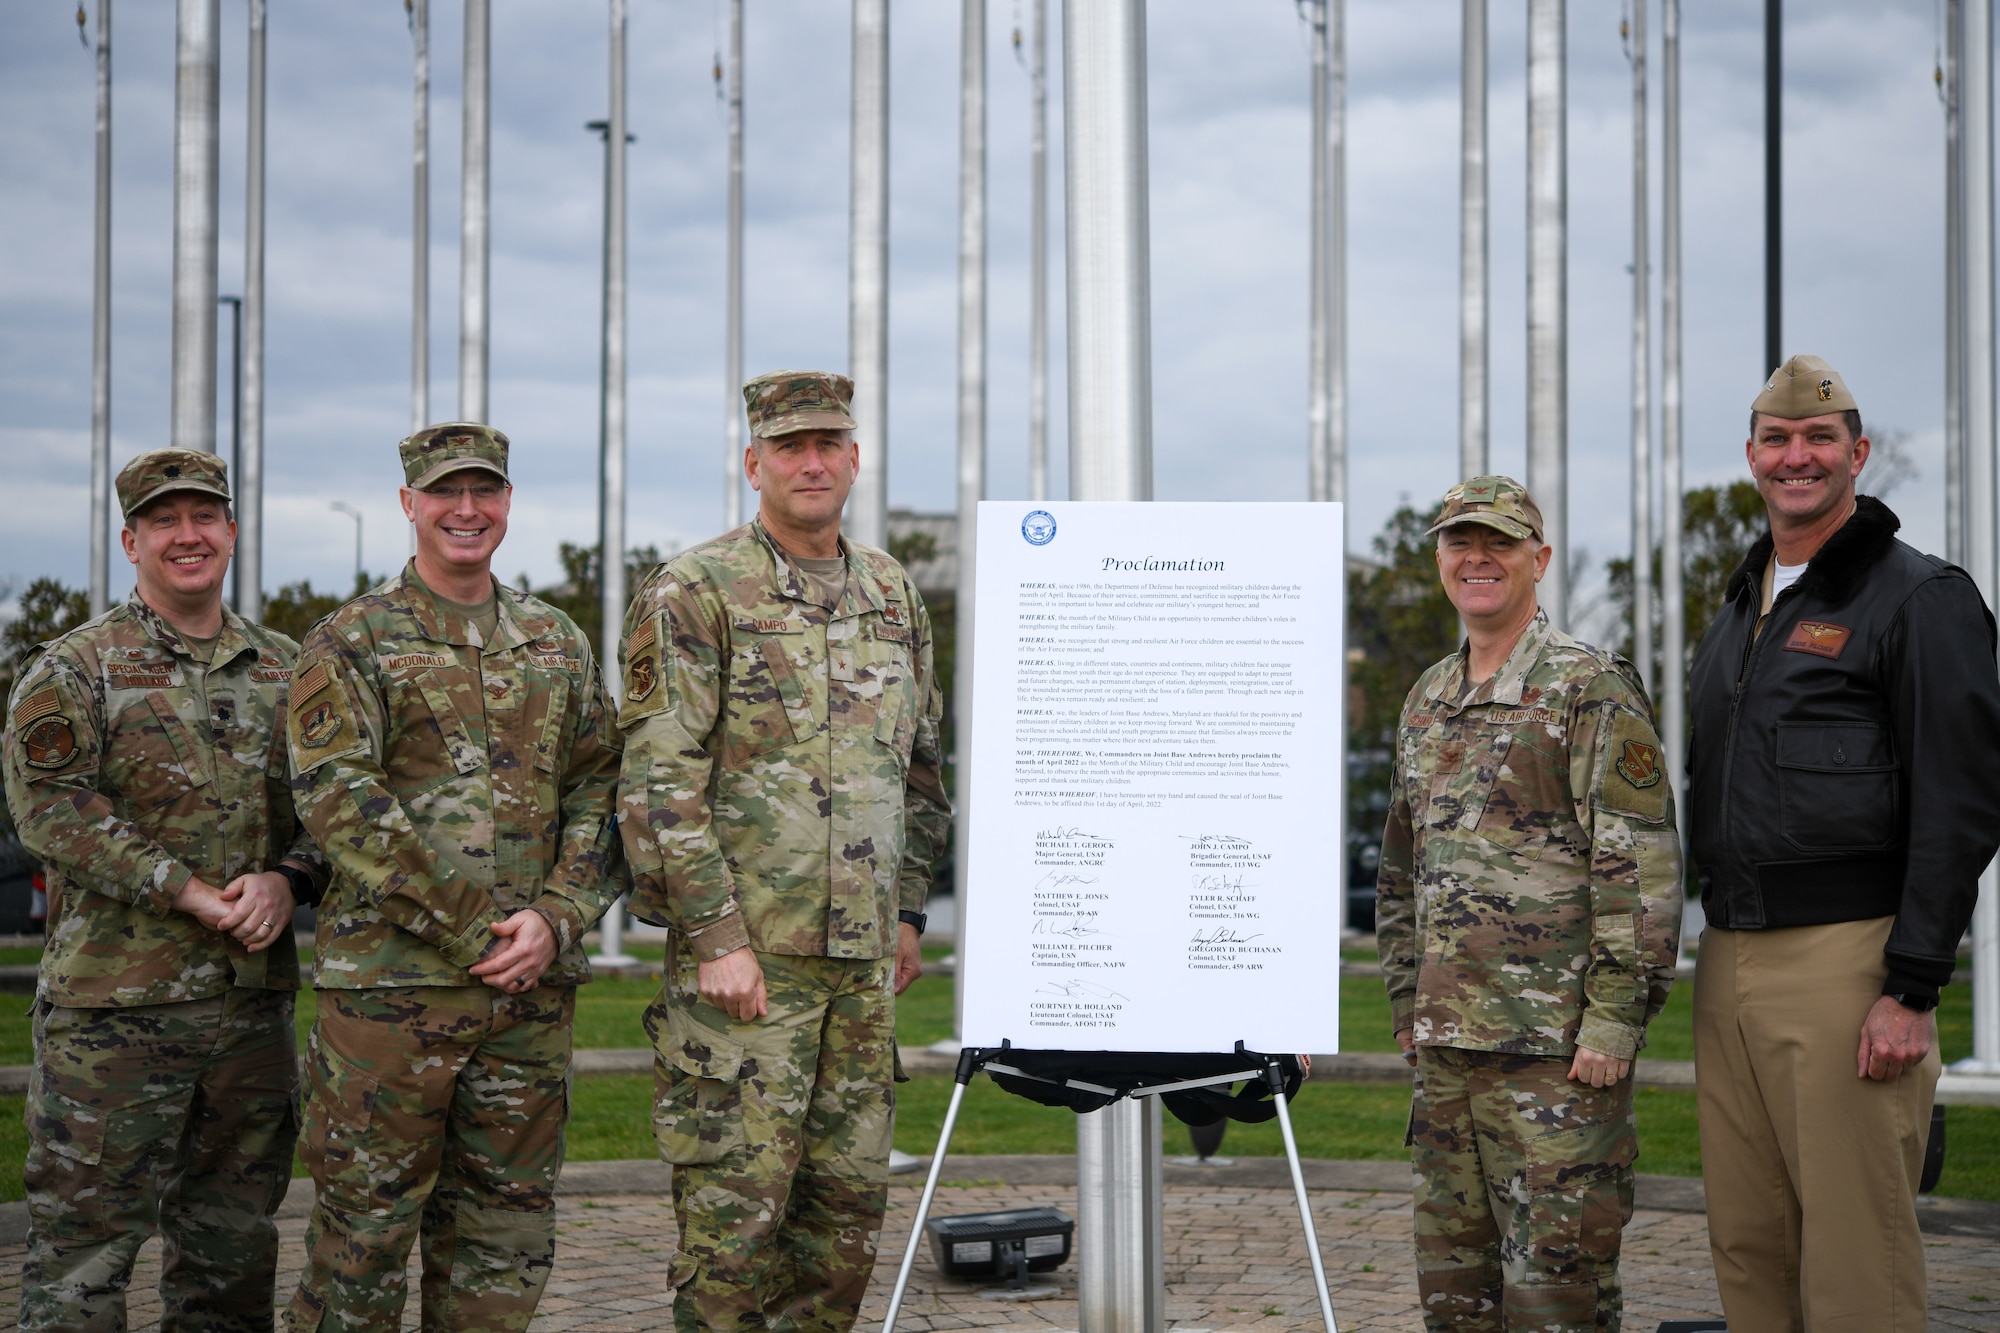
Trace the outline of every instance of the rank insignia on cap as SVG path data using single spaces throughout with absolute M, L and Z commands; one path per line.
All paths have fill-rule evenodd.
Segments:
M 22 731 L 21 742 L 27 764 L 38 769 L 57 769 L 65 766 L 78 756 L 79 749 L 70 720 L 61 714 L 42 716 Z
M 181 476 L 181 468 L 177 465 L 169 465 L 162 471 L 166 477 L 176 479 Z
M 1498 487 L 1496 482 L 1482 481 L 1477 483 L 1467 485 L 1462 494 L 1463 500 L 1468 503 L 1491 503 L 1497 499 Z
M 1648 743 L 1628 739 L 1623 742 L 1622 756 L 1615 765 L 1617 773 L 1633 787 L 1641 790 L 1652 787 L 1661 781 L 1662 776 L 1656 747 Z
M 1817 388 L 1818 396 L 1821 401 L 1829 401 L 1833 395 L 1833 382 L 1829 379 L 1822 379 L 1818 384 Z
M 1837 660 L 1851 636 L 1852 629 L 1825 622 L 1799 621 L 1784 645 L 1786 650 L 1807 653 Z

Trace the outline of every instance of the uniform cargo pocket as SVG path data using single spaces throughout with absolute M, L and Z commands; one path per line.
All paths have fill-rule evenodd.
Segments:
M 1898 768 L 1892 739 L 1885 728 L 1875 723 L 1790 722 L 1777 724 L 1776 748 L 1782 822 L 1785 839 L 1800 849 L 1819 851 L 1876 851 L 1891 845 L 1900 826 Z
M 26 1102 L 24 1119 L 31 1136 L 21 1176 L 31 1216 L 40 1228 L 59 1238 L 65 1236 L 93 1236 L 103 1219 L 109 1183 L 101 1170 L 109 1113 L 44 1087 L 46 1075 L 38 1071 Z
M 1527 1244 L 1540 1256 L 1542 1269 L 1556 1271 L 1591 1271 L 1594 1262 L 1616 1257 L 1623 1228 L 1631 1216 L 1633 1179 L 1629 1171 L 1637 1155 L 1637 1138 L 1628 1113 L 1606 1121 L 1543 1134 L 1526 1144 Z
M 674 1165 L 696 1165 L 716 1163 L 744 1144 L 741 1074 L 743 1044 L 695 1021 L 676 1006 L 667 1008 L 664 1024 L 659 1019 L 663 1001 L 657 999 L 647 1012 L 646 1025 L 655 1047 L 655 1097 L 652 1123 L 660 1159 Z
M 370 1205 L 371 1181 L 369 1144 L 379 1087 L 376 1078 L 331 1048 L 316 1028 L 308 1037 L 308 1097 L 299 1142 L 300 1155 L 322 1197 L 346 1211 L 366 1212 Z

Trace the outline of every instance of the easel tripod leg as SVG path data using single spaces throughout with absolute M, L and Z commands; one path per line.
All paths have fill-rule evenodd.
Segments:
M 893 1333 L 910 1277 L 925 1223 L 937 1188 L 956 1120 L 968 1083 L 962 1079 L 955 1083 L 939 1142 L 930 1167 L 883 1324 L 883 1333 Z
M 1309 1202 L 1281 1075 L 1276 1064 L 1268 1068 L 1267 1075 L 1272 1085 L 1275 1104 L 1302 1223 L 1305 1239 L 1323 1319 L 1327 1333 L 1338 1333 L 1325 1272 Z

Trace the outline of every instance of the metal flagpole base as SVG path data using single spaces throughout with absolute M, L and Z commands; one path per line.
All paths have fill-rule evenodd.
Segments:
M 625 903 L 622 897 L 607 909 L 599 924 L 600 952 L 589 957 L 588 961 L 595 968 L 635 968 L 642 965 L 642 960 L 626 952 L 623 947 L 623 936 L 625 921 Z
M 1285 1093 L 1283 1073 L 1276 1061 L 1266 1066 L 1265 1077 L 1272 1091 L 1300 1214 L 1323 1320 L 1327 1333 L 1338 1333 L 1322 1258 L 1313 1221 Z

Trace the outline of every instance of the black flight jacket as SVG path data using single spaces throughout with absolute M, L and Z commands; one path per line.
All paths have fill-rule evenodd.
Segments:
M 1995 622 L 1967 573 L 1898 541 L 1899 519 L 1878 500 L 1862 495 L 1850 520 L 1826 542 L 1796 583 L 1777 597 L 1761 634 L 1756 635 L 1765 562 L 1774 554 L 1769 532 L 1749 550 L 1695 656 L 1690 676 L 1689 835 L 1708 921 L 1720 928 L 1754 930 L 1896 916 L 1886 949 L 1885 994 L 1935 995 L 1951 978 L 1957 947 L 1973 914 L 1978 877 L 2000 844 L 2000 676 L 1995 673 Z

